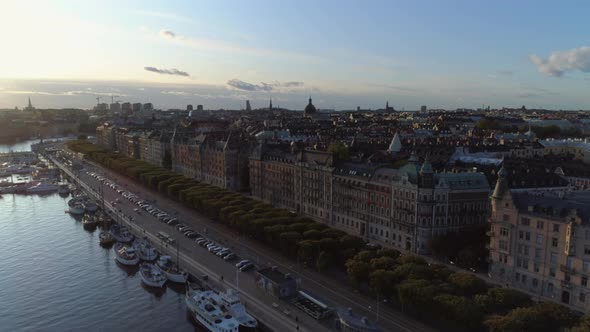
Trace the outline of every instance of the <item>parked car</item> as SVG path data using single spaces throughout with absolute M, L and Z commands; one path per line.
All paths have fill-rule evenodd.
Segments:
M 235 258 L 237 256 L 233 253 L 231 252 L 227 254 L 222 258 L 227 261 L 228 261 Z
M 243 260 L 239 262 L 235 265 L 237 268 L 241 268 L 244 265 L 250 263 L 250 261 L 246 259 L 244 260 Z
M 241 272 L 243 272 L 248 270 L 254 267 L 255 266 L 251 263 L 247 263 L 243 265 L 239 268 L 240 273 Z

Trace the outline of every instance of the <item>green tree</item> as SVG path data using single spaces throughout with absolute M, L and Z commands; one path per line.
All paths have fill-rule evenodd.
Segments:
M 362 283 L 367 281 L 370 271 L 370 266 L 368 262 L 353 259 L 347 261 L 346 265 L 346 269 L 348 277 L 358 286 Z
M 483 314 L 477 306 L 470 300 L 464 297 L 447 294 L 441 294 L 433 298 L 436 308 L 436 312 L 445 320 L 449 321 L 462 327 L 467 327 L 468 330 L 472 331 L 476 331 L 481 329 Z
M 380 270 L 378 269 L 387 270 L 392 270 L 396 267 L 397 263 L 395 259 L 387 256 L 384 256 L 380 257 L 371 259 L 370 264 L 372 270 Z
M 474 301 L 487 313 L 505 313 L 513 309 L 520 307 L 529 307 L 532 303 L 530 296 L 517 290 L 508 288 L 489 288 L 486 294 L 479 294 L 475 296 Z
M 328 146 L 328 152 L 332 153 L 335 159 L 340 160 L 348 160 L 349 158 L 349 149 L 343 143 L 339 142 L 337 143 L 333 143 Z
M 485 282 L 481 279 L 471 273 L 463 272 L 452 273 L 448 278 L 449 282 L 456 287 L 458 293 L 465 296 L 472 296 L 476 294 L 480 293 L 486 290 L 487 286 Z

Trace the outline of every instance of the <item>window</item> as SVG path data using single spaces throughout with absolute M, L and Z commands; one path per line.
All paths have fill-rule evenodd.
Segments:
M 584 254 L 586 255 L 590 255 L 590 246 L 588 245 L 584 245 Z
M 503 240 L 500 240 L 499 243 L 499 248 L 502 250 L 508 250 L 508 245 L 507 241 Z
M 525 217 L 521 218 L 521 225 L 525 226 L 529 226 L 530 224 L 530 219 L 528 218 L 523 218 Z
M 538 273 L 539 271 L 539 265 L 538 263 L 534 263 L 533 270 L 534 268 L 534 272 Z
M 542 230 L 544 227 L 544 222 L 542 221 L 537 221 L 536 228 Z
M 503 221 L 510 221 L 510 216 L 506 214 L 504 214 L 503 217 Z
M 558 238 L 553 237 L 552 240 L 552 247 L 557 247 L 558 245 Z
M 585 293 L 580 293 L 579 296 L 579 302 L 585 302 Z
M 548 283 L 547 287 L 547 291 L 550 293 L 553 293 L 553 289 L 554 289 L 553 283 Z
M 535 258 L 541 258 L 542 253 L 542 249 L 540 248 L 535 248 Z
M 590 271 L 590 262 L 588 261 L 584 261 L 583 264 L 583 272 L 587 272 L 586 273 Z
M 505 227 L 502 227 L 500 231 L 501 236 L 506 237 L 507 237 L 509 233 L 509 229 Z
M 538 279 L 534 278 L 533 277 L 532 282 L 533 287 L 536 287 L 534 288 L 538 287 Z
M 551 277 L 555 277 L 556 276 L 556 272 L 555 268 L 550 268 L 549 271 L 549 273 Z
M 553 224 L 553 232 L 559 232 L 560 225 L 558 224 Z
M 524 232 L 523 231 L 519 231 L 519 239 L 522 240 L 524 239 Z
M 536 243 L 540 245 L 542 245 L 544 241 L 544 236 L 540 234 L 539 233 L 536 237 Z
M 558 258 L 558 254 L 556 253 L 551 253 L 550 256 L 550 263 L 553 265 L 557 264 Z
M 588 283 L 588 278 L 586 276 L 582 276 L 580 284 L 582 285 L 580 286 L 587 287 Z
M 526 241 L 530 241 L 531 237 L 531 236 L 530 232 L 526 232 L 525 235 L 525 239 Z

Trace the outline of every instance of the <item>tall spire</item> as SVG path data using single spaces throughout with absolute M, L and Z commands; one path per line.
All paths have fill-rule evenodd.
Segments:
M 396 153 L 401 151 L 402 147 L 402 145 L 401 140 L 397 131 L 396 132 L 388 148 L 388 151 L 391 153 Z
M 498 178 L 493 192 L 492 197 L 497 199 L 501 198 L 504 194 L 504 193 L 509 192 L 509 189 L 507 179 L 507 170 L 502 166 L 498 173 Z
M 386 103 L 386 108 L 385 109 L 386 111 L 389 110 L 389 105 L 387 100 Z
M 272 98 L 271 96 L 269 106 L 269 110 L 272 110 L 273 108 L 272 102 Z

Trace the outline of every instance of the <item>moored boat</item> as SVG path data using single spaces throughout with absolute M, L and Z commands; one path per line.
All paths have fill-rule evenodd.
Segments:
M 66 196 L 70 194 L 70 189 L 68 184 L 60 184 L 58 190 L 58 194 L 64 196 Z
M 28 194 L 43 194 L 52 193 L 58 190 L 58 186 L 57 186 L 53 184 L 41 182 L 39 182 L 27 188 L 26 188 L 25 192 Z
M 140 241 L 136 240 L 133 244 L 140 257 L 141 260 L 148 261 L 152 261 L 156 259 L 158 255 L 158 253 L 156 249 L 146 237 L 145 237 Z
M 181 270 L 179 266 L 173 262 L 170 256 L 160 256 L 160 258 L 157 262 L 158 267 L 164 272 L 169 281 L 179 283 L 186 283 L 189 274 L 185 271 Z
M 88 200 L 90 201 L 86 201 L 84 204 L 85 211 L 89 213 L 93 213 L 97 211 L 98 210 L 98 206 L 95 202 Z
M 99 243 L 102 245 L 109 245 L 115 242 L 116 241 L 115 239 L 109 231 L 103 230 L 102 230 L 99 235 Z
M 162 272 L 156 265 L 148 263 L 142 263 L 139 270 L 142 281 L 146 285 L 151 287 L 162 288 L 167 280 L 166 276 Z
M 139 264 L 139 257 L 132 246 L 129 246 L 121 243 L 117 243 L 114 248 L 115 254 L 115 260 L 124 265 L 131 266 Z
M 69 209 L 69 213 L 75 215 L 80 215 L 84 214 L 85 210 L 83 205 L 79 200 L 75 199 L 70 199 L 68 202 Z
M 127 229 L 126 227 L 118 225 L 119 224 L 114 224 L 111 228 L 111 233 L 117 242 L 129 242 L 133 241 L 134 237 Z
M 99 222 L 97 217 L 92 215 L 87 215 L 87 214 L 83 216 L 82 222 L 83 226 L 89 228 L 97 227 Z
M 259 323 L 250 315 L 246 311 L 244 306 L 240 301 L 238 294 L 231 289 L 224 293 L 221 293 L 215 290 L 196 290 L 188 288 L 185 297 L 185 302 L 192 315 L 192 318 L 200 325 L 213 332 L 229 332 L 256 331 Z

